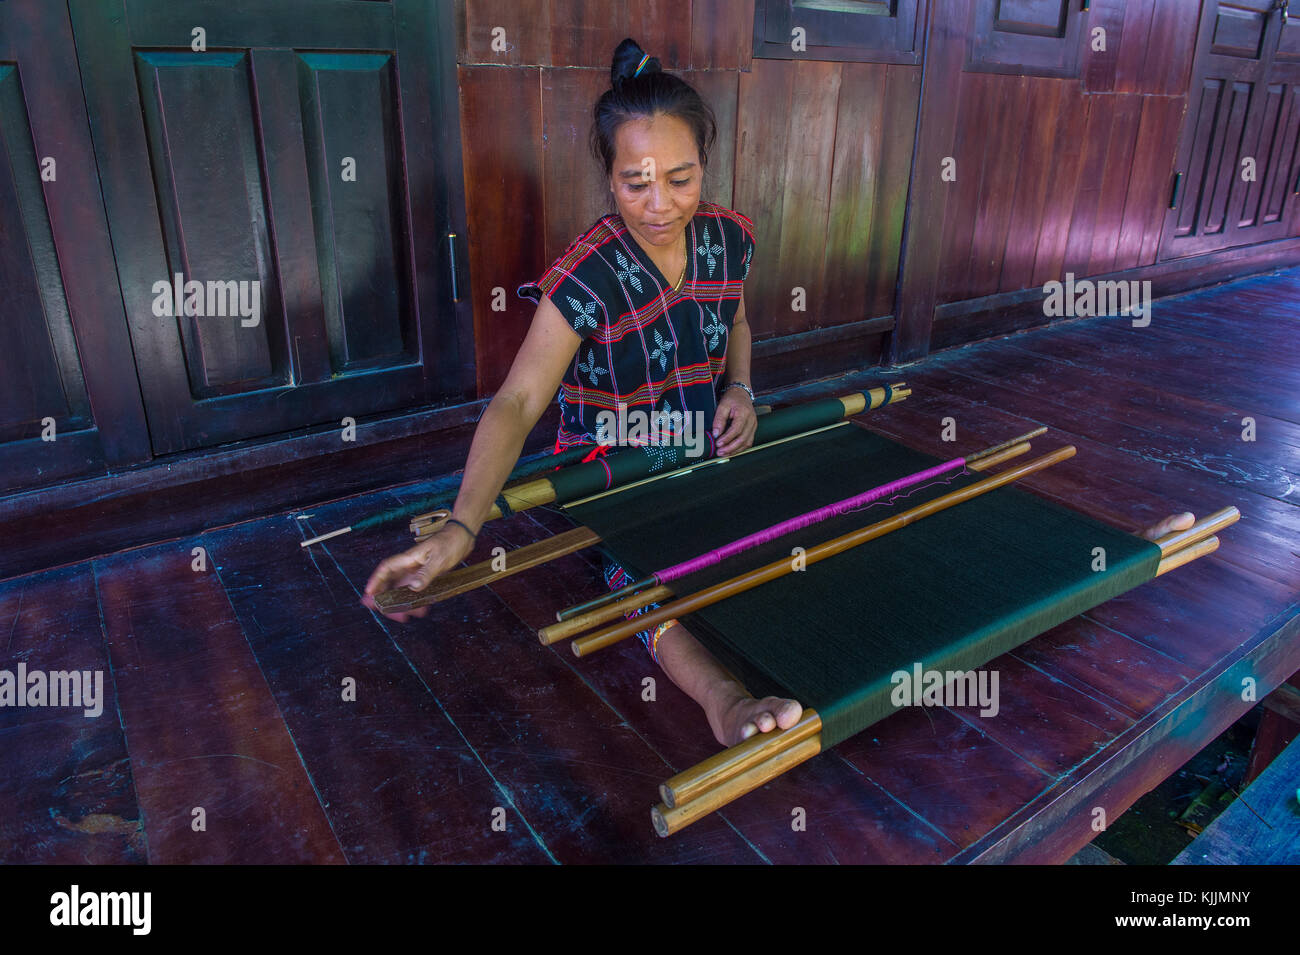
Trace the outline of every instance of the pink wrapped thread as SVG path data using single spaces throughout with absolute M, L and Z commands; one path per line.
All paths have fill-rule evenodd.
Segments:
M 761 544 L 832 517 L 838 516 L 917 484 L 965 466 L 966 458 L 957 458 L 947 462 L 794 517 L 753 533 L 689 560 L 657 572 L 654 576 L 660 584 L 683 577 Z

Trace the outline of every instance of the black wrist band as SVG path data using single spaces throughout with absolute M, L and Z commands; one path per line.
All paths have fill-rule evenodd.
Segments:
M 477 540 L 477 534 L 473 531 L 464 523 L 454 518 L 449 517 L 445 520 L 445 524 L 453 524 L 458 526 L 465 530 L 470 536 L 473 542 Z

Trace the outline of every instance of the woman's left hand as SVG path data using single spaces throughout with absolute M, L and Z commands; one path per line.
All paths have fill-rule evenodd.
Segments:
M 713 432 L 719 457 L 737 453 L 752 446 L 757 426 L 756 414 L 752 402 L 744 390 L 740 388 L 730 388 L 725 391 L 719 402 L 713 425 Z

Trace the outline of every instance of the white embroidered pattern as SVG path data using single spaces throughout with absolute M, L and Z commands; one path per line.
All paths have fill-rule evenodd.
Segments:
M 707 224 L 703 230 L 703 244 L 696 247 L 696 252 L 706 257 L 706 262 L 708 269 L 709 276 L 712 277 L 716 266 L 716 260 L 715 256 L 722 254 L 724 250 L 722 246 L 715 243 L 710 245 L 708 228 Z
M 585 305 L 572 297 L 566 295 L 567 300 L 575 314 L 572 320 L 575 324 L 575 328 L 580 328 L 588 325 L 594 329 L 600 327 L 595 312 L 600 308 L 599 303 L 594 301 Z
M 597 365 L 596 360 L 596 354 L 593 348 L 589 354 L 587 363 L 579 363 L 577 367 L 579 371 L 587 374 L 592 385 L 595 386 L 599 375 L 606 374 L 609 370 Z
M 620 282 L 627 281 L 637 292 L 642 292 L 643 288 L 637 273 L 644 271 L 639 264 L 629 260 L 616 248 L 614 252 L 616 261 L 619 267 L 616 271 L 616 275 Z
M 708 347 L 709 351 L 715 351 L 722 337 L 726 334 L 726 327 L 709 307 L 705 306 L 704 310 L 706 314 L 710 319 L 710 323 L 704 326 L 702 330 L 705 335 L 710 336 L 708 340 Z
M 669 352 L 675 347 L 675 342 L 664 339 L 659 330 L 657 328 L 654 333 L 655 342 L 658 347 L 651 353 L 650 357 L 659 359 L 661 367 L 661 372 L 666 370 Z

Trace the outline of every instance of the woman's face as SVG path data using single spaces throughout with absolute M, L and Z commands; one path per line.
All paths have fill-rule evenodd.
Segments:
M 683 231 L 694 215 L 700 200 L 702 173 L 697 145 L 688 124 L 673 116 L 658 114 L 651 119 L 640 118 L 626 122 L 617 130 L 615 138 L 616 153 L 610 177 L 610 186 L 619 212 L 627 226 L 647 245 L 670 249 L 680 242 Z

